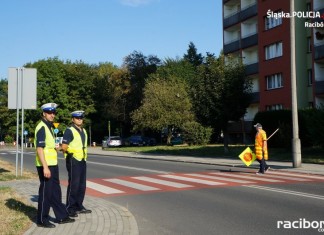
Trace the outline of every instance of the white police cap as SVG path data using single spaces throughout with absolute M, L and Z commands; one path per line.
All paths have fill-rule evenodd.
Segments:
M 45 103 L 47 104 L 43 104 L 41 107 L 41 108 L 44 112 L 49 111 L 56 111 L 56 109 L 58 105 L 55 103 Z
M 78 111 L 75 111 L 71 113 L 72 117 L 79 117 L 83 118 L 84 116 L 84 111 L 80 110 L 76 110 Z

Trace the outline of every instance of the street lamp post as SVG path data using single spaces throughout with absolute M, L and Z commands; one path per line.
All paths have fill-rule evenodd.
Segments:
M 293 131 L 292 146 L 293 162 L 293 166 L 294 168 L 301 167 L 301 145 L 299 137 L 298 116 L 297 94 L 296 73 L 296 67 L 295 58 L 296 60 L 295 51 L 295 22 L 294 17 L 290 17 L 290 36 L 291 44 L 290 42 L 291 58 L 291 81 L 292 103 L 292 125 Z M 290 11 L 291 15 L 293 15 L 294 9 L 294 0 L 290 0 Z

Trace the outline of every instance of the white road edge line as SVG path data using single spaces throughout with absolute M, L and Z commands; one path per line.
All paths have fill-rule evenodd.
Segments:
M 299 196 L 311 198 L 317 199 L 324 200 L 324 196 L 313 194 L 304 193 L 295 191 L 286 190 L 273 188 L 261 186 L 253 185 L 243 185 L 243 187 L 253 188 L 263 190 L 271 191 L 280 193 L 289 194 L 297 196 Z

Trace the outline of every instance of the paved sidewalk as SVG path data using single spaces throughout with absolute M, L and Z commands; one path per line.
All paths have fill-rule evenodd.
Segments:
M 139 233 L 138 227 L 134 216 L 125 208 L 97 197 L 93 197 L 86 195 L 84 203 L 85 207 L 92 210 L 92 214 L 79 214 L 79 216 L 75 218 L 76 222 L 65 224 L 55 224 L 56 228 L 42 228 L 36 226 L 35 221 L 29 230 L 24 233 L 26 235 L 37 235 L 41 234 L 54 235 L 62 235 L 66 234 L 73 235 L 97 235 L 101 234 L 108 235 L 106 234 L 123 235 L 138 235 Z M 15 189 L 17 193 L 23 196 L 29 200 L 31 204 L 37 208 L 37 201 L 39 182 L 38 180 L 24 180 L 0 182 L 0 186 L 9 186 Z M 66 191 L 66 186 L 61 185 L 63 196 Z M 50 214 L 53 219 L 55 218 L 52 209 Z M 65 203 L 66 199 L 64 195 L 62 199 Z
M 54 229 L 38 228 L 34 222 L 30 229 L 24 235 L 47 233 L 47 235 L 55 234 L 88 235 L 106 234 L 123 235 L 139 235 L 139 230 L 135 218 L 127 209 L 103 199 L 86 195 L 84 203 L 85 207 L 92 210 L 92 214 L 80 214 L 74 223 L 58 225 Z M 235 159 L 219 158 L 197 157 L 161 155 L 156 155 L 140 154 L 132 152 L 109 151 L 104 150 L 100 147 L 90 147 L 88 150 L 89 154 L 108 155 L 126 157 L 172 161 L 186 162 L 206 164 L 226 166 L 231 169 L 236 168 L 247 168 L 239 158 Z M 27 198 L 33 206 L 37 207 L 37 195 L 39 183 L 38 180 L 18 180 L 20 181 L 0 182 L 0 186 L 8 185 L 13 188 L 21 195 Z M 324 175 L 324 165 L 314 164 L 304 164 L 299 168 L 293 168 L 292 162 L 283 162 L 267 161 L 272 170 L 297 172 Z M 65 197 L 66 187 L 61 184 L 63 195 L 63 202 L 65 202 Z M 254 162 L 249 168 L 258 170 L 258 163 Z M 54 218 L 52 210 L 50 215 Z

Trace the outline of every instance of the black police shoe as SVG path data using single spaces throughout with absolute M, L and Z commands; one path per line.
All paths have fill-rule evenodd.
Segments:
M 72 211 L 70 212 L 68 212 L 69 217 L 78 217 L 78 214 L 76 212 Z
M 41 223 L 37 223 L 38 228 L 39 227 L 50 228 L 55 228 L 56 226 L 48 221 Z
M 82 210 L 77 210 L 76 213 L 77 213 L 80 214 L 78 213 L 83 214 L 87 214 L 93 212 L 91 210 L 84 208 L 80 209 Z
M 71 217 L 66 217 L 66 218 L 59 220 L 58 219 L 58 224 L 62 224 L 75 222 L 75 219 L 69 218 Z

